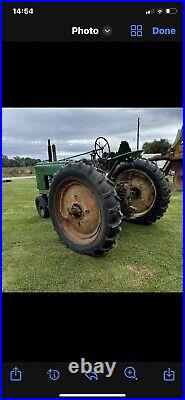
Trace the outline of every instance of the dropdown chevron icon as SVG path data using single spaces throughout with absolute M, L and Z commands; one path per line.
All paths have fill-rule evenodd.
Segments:
M 109 26 L 105 26 L 102 28 L 102 32 L 104 36 L 110 36 L 112 33 L 112 28 Z

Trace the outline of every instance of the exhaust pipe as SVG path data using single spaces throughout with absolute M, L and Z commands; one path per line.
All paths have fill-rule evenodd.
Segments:
M 52 162 L 52 152 L 50 139 L 48 139 L 48 158 L 49 162 Z
M 56 148 L 55 144 L 52 144 L 52 151 L 53 157 L 53 161 L 57 161 Z

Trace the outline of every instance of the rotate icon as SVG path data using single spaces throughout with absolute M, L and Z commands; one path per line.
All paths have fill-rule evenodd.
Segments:
M 98 378 L 98 374 L 95 372 L 91 371 L 91 372 L 85 374 L 86 378 L 90 380 L 91 381 L 96 380 L 97 382 Z

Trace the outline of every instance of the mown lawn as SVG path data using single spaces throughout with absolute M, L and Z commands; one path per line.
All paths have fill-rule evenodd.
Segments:
M 152 226 L 139 226 L 124 222 L 119 239 L 112 251 L 103 257 L 99 258 L 93 258 L 75 253 L 61 244 L 53 228 L 51 220 L 43 220 L 38 216 L 34 203 L 34 199 L 37 192 L 35 178 L 29 179 L 18 179 L 3 185 L 3 291 L 10 291 L 31 292 L 35 291 L 44 292 L 126 292 L 158 292 L 181 291 L 182 279 L 182 242 L 181 238 L 182 212 L 182 194 L 178 192 L 173 192 L 169 209 L 163 218 Z

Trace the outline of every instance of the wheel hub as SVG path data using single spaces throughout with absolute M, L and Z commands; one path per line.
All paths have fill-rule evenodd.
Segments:
M 141 190 L 137 187 L 132 187 L 131 190 L 131 197 L 134 199 L 138 199 L 141 195 Z
M 74 218 L 79 219 L 83 218 L 83 211 L 79 204 L 75 203 L 74 203 L 70 209 L 69 207 L 69 215 L 72 215 Z

